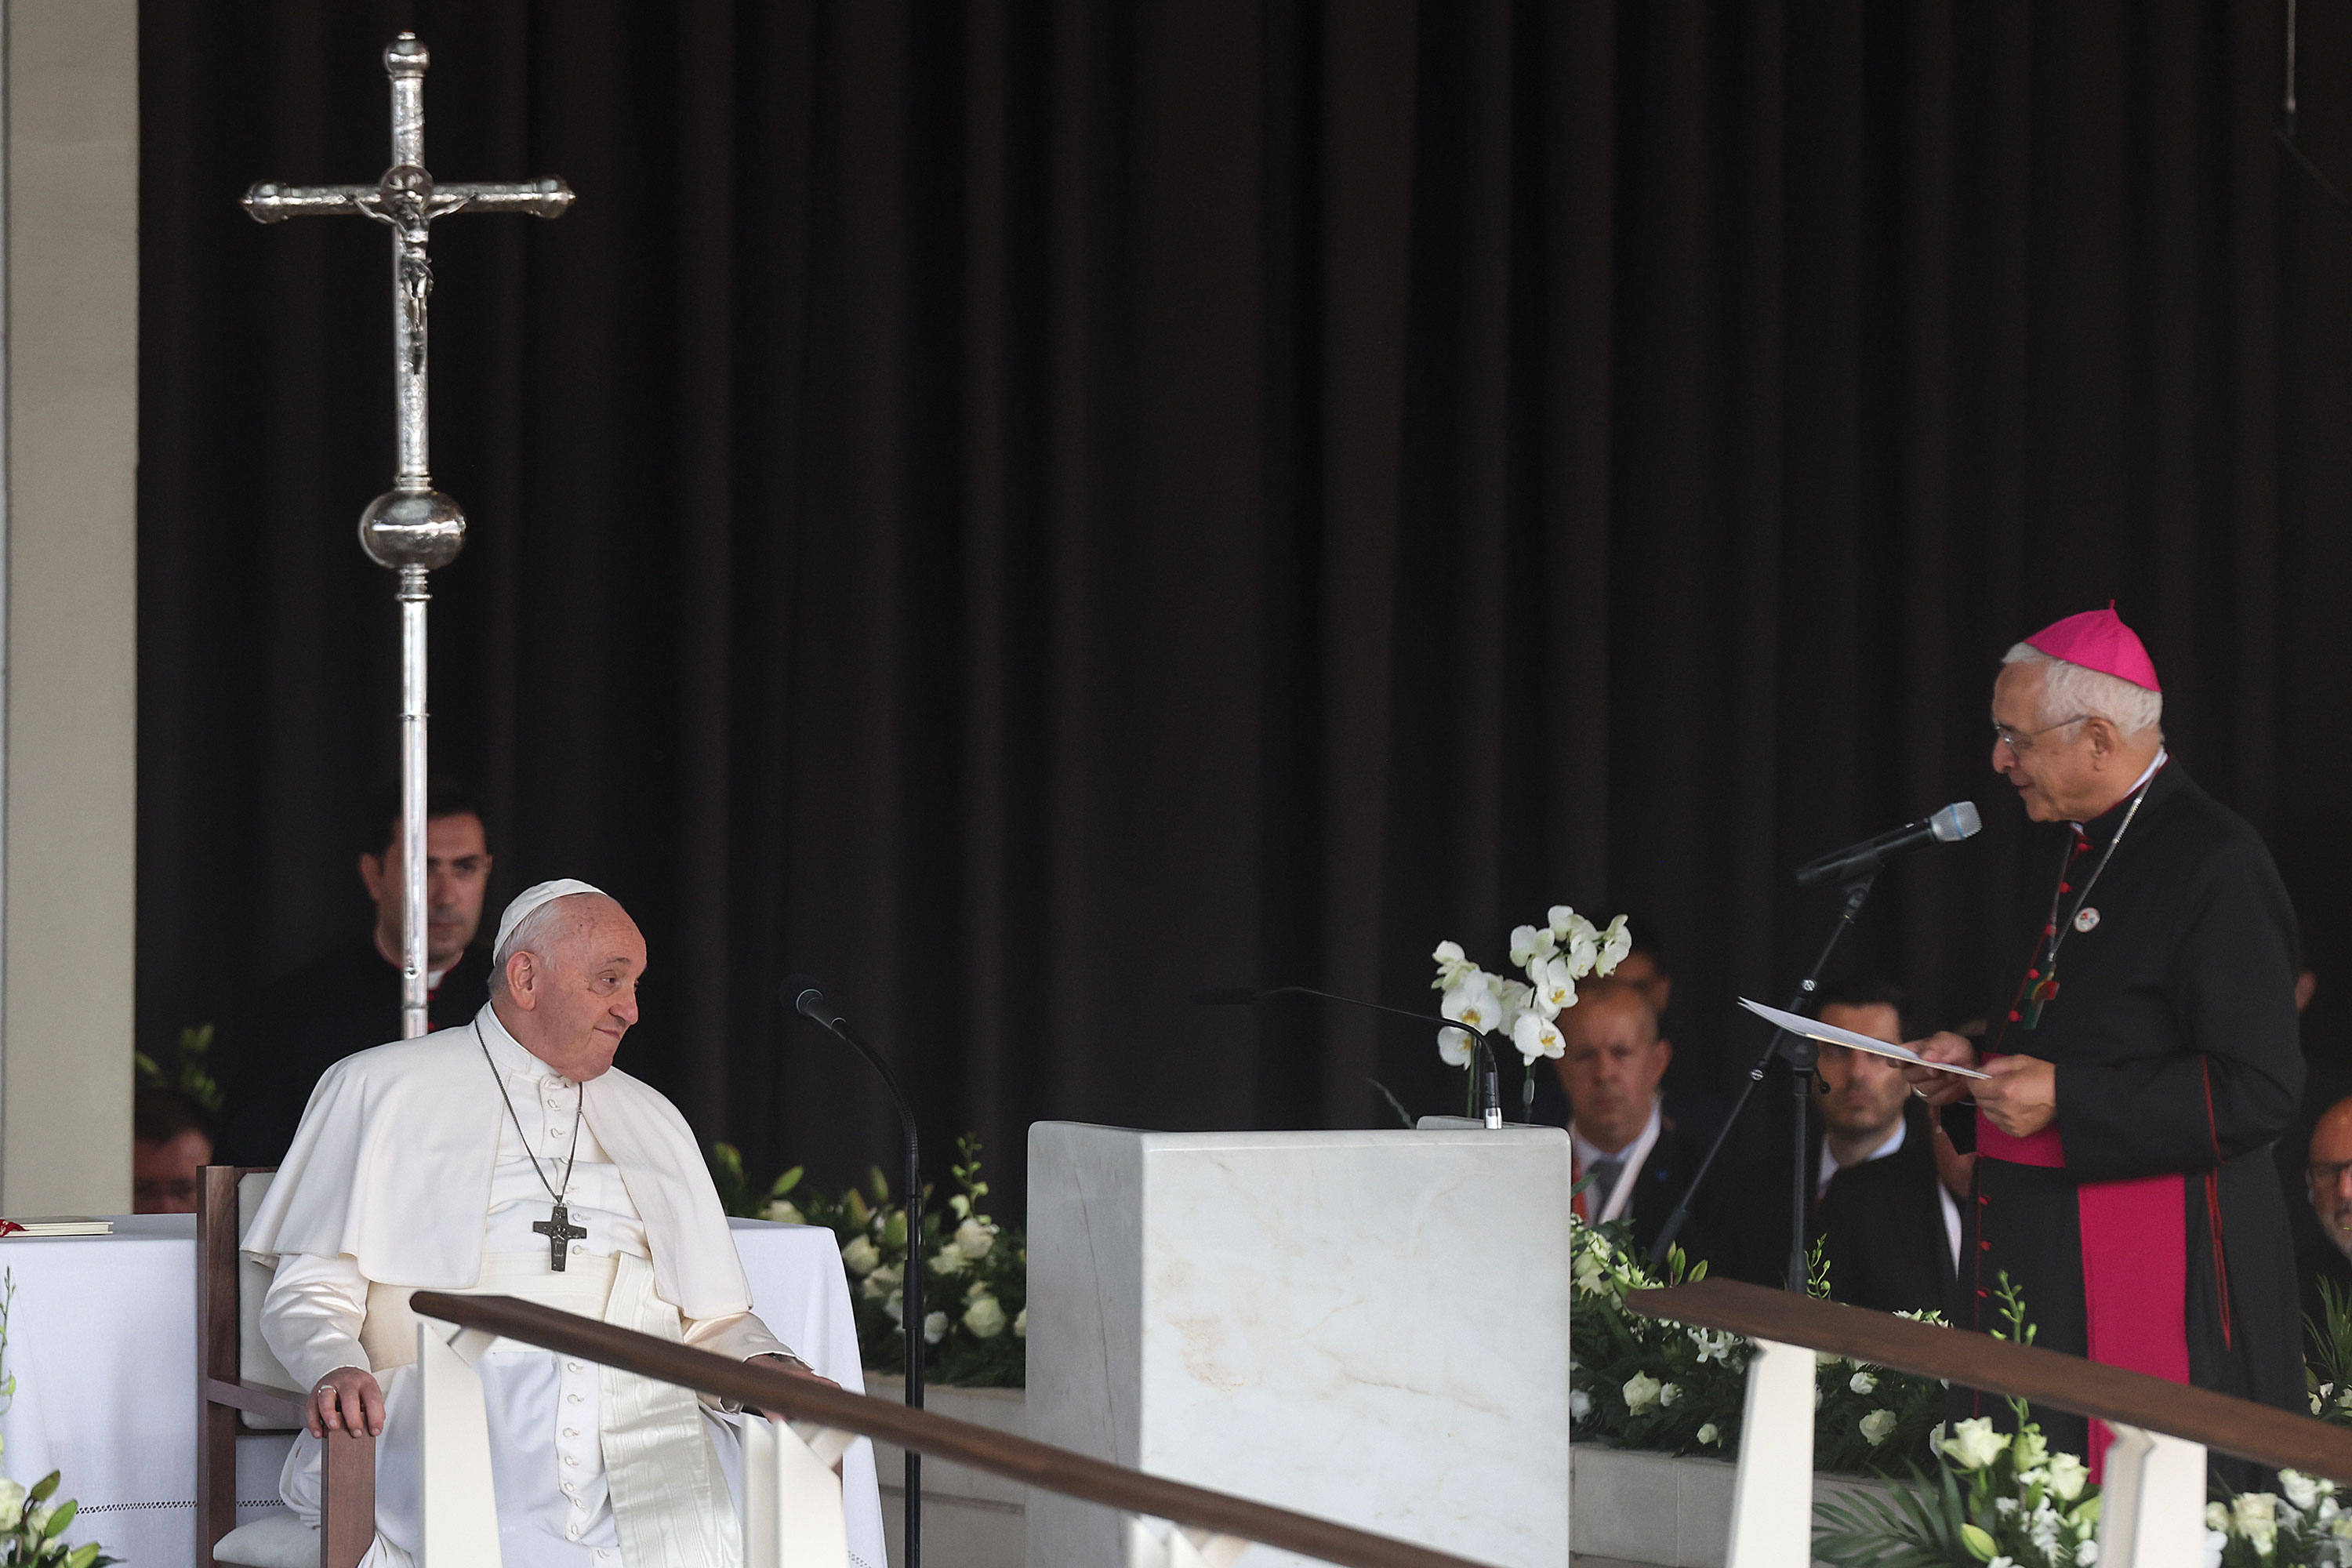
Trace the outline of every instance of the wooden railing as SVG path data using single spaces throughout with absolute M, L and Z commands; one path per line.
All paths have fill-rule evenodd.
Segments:
M 1627 1306 L 1644 1316 L 1830 1352 L 1917 1375 L 2184 1439 L 2274 1468 L 2285 1468 L 2352 1487 L 2352 1430 L 2216 1393 L 2042 1349 L 1744 1283 L 1709 1279 L 1698 1283 L 1628 1294 Z
M 1099 1505 L 1249 1540 L 1348 1568 L 1480 1568 L 1469 1560 L 1337 1523 L 1124 1468 L 1091 1457 L 738 1361 L 513 1298 L 419 1290 L 410 1300 L 415 1313 L 557 1352 L 764 1410 L 889 1442 L 900 1447 Z

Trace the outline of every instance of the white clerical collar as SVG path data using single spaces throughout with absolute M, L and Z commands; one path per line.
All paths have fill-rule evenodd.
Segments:
M 2128 800 L 2132 795 L 2147 784 L 2165 764 L 2168 757 L 2168 750 L 2160 744 L 2158 753 L 2136 782 L 2130 790 L 2126 791 L 2124 799 Z M 2079 821 L 2072 825 L 2079 831 L 2085 826 Z
M 1886 1140 L 1855 1164 L 1866 1163 L 1893 1155 L 1904 1146 L 1907 1130 L 1907 1119 L 1898 1117 L 1892 1133 Z M 1825 1194 L 1833 1177 L 1842 1167 L 1832 1150 L 1826 1131 L 1823 1136 L 1816 1191 L 1817 1200 Z
M 551 1079 L 568 1085 L 571 1081 L 516 1041 L 498 1017 L 492 1004 L 486 1003 L 478 1014 L 473 1023 L 501 1077 L 520 1076 L 533 1079 Z

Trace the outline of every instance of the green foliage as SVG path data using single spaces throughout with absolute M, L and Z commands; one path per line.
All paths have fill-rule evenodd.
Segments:
M 210 1114 L 218 1115 L 225 1101 L 225 1094 L 207 1065 L 207 1056 L 215 1037 L 215 1026 L 208 1024 L 183 1027 L 169 1068 L 142 1052 L 133 1051 L 135 1084 L 138 1089 L 177 1089 Z
M 2352 1302 L 2334 1282 L 2324 1278 L 2316 1282 L 2322 1308 L 2319 1317 L 2304 1321 L 2311 1352 L 2306 1361 L 2306 1384 L 2312 1415 L 2336 1426 L 2352 1426 Z
M 979 1207 L 988 1193 L 976 1137 L 960 1137 L 950 1171 L 958 1190 L 946 1199 L 945 1214 L 930 1206 L 930 1189 L 925 1191 L 915 1255 L 924 1268 L 927 1383 L 970 1387 L 1020 1387 L 1025 1384 L 1025 1236 L 993 1220 Z M 746 1177 L 739 1150 L 719 1142 L 709 1152 L 713 1181 L 729 1214 L 821 1226 L 834 1231 L 847 1271 L 863 1363 L 868 1371 L 899 1374 L 906 1369 L 902 1289 L 909 1253 L 906 1213 L 894 1201 L 888 1179 L 878 1167 L 869 1169 L 864 1184 L 830 1196 L 803 1183 L 803 1167 L 788 1170 L 762 1191 Z
M 1703 1278 L 1706 1266 L 1689 1267 L 1679 1248 L 1670 1249 L 1664 1279 L 1652 1276 L 1631 1249 L 1629 1233 L 1622 1222 L 1592 1227 L 1579 1221 L 1570 1242 L 1576 1299 L 1571 1319 L 1573 1433 L 1580 1439 L 1602 1439 L 1628 1448 L 1729 1457 L 1738 1452 L 1750 1346 L 1738 1337 L 1642 1317 L 1624 1309 L 1626 1291 Z M 1924 1451 L 1928 1433 L 1941 1416 L 1941 1384 L 1832 1356 L 1817 1361 L 1816 1464 L 1827 1470 L 1893 1475 Z M 1813 1294 L 1827 1294 L 1827 1266 L 1817 1247 L 1811 1265 Z

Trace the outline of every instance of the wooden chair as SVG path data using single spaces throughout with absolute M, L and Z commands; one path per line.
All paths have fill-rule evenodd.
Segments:
M 256 1326 L 268 1273 L 239 1258 L 237 1241 L 273 1175 L 269 1170 L 209 1165 L 201 1171 L 197 1211 L 197 1568 L 231 1564 L 257 1568 L 355 1568 L 374 1537 L 375 1438 L 338 1436 L 324 1444 L 321 1516 L 317 1531 L 309 1531 L 290 1510 L 281 1510 L 239 1529 L 236 1523 L 236 1444 L 239 1430 L 290 1432 L 305 1426 L 307 1398 L 262 1342 Z

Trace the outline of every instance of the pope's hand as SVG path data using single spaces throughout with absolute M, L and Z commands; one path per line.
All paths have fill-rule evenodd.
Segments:
M 1903 1075 L 1929 1104 L 1939 1108 L 1967 1097 L 1970 1080 L 1926 1066 L 1906 1065 Z M 1965 1036 L 1942 1031 L 1922 1041 L 1911 1043 L 1909 1047 L 1930 1063 L 1945 1063 L 1972 1068 L 1978 1065 L 1975 1047 Z
M 796 1361 L 770 1353 L 752 1359 L 768 1361 L 772 1365 L 790 1375 L 837 1389 L 841 1386 L 837 1382 L 824 1376 Z M 772 1422 L 780 1426 L 792 1419 L 783 1413 L 763 1409 L 760 1413 Z M 841 1472 L 841 1461 L 836 1459 L 832 1468 L 836 1476 Z
M 322 1436 L 329 1431 L 348 1430 L 352 1436 L 382 1435 L 386 1410 L 380 1386 L 371 1373 L 352 1366 L 335 1369 L 320 1379 L 311 1392 L 307 1416 L 308 1429 L 313 1436 Z
M 1973 1098 L 1986 1117 L 2003 1132 L 2017 1138 L 2030 1137 L 2052 1124 L 2055 1110 L 2055 1066 L 2045 1060 L 2023 1055 L 2008 1055 L 1992 1058 L 1984 1068 L 1993 1077 L 1976 1085 Z

